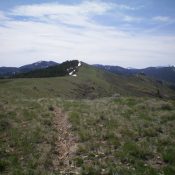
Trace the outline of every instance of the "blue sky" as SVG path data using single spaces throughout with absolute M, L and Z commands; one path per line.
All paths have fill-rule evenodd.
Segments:
M 41 60 L 51 60 L 61 62 L 70 59 L 78 59 L 91 64 L 98 63 L 140 68 L 151 66 L 160 66 L 175 65 L 175 1 L 173 0 L 92 0 L 62 0 L 58 1 L 48 0 L 10 0 L 6 1 L 0 1 L 0 38 L 1 42 L 0 53 L 0 66 L 18 66 Z

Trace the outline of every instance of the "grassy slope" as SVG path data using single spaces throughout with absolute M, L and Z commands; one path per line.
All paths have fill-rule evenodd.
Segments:
M 92 67 L 85 64 L 79 68 L 78 77 L 67 76 L 63 77 L 45 78 L 18 79 L 0 80 L 1 91 L 4 96 L 10 94 L 13 96 L 19 95 L 23 98 L 27 98 L 32 97 L 32 98 L 45 97 L 55 97 L 78 98 L 94 98 L 99 97 L 110 96 L 115 93 L 119 93 L 123 95 L 146 96 L 156 96 L 158 88 L 162 96 L 175 96 L 175 91 L 171 90 L 164 85 L 162 85 L 150 79 L 141 76 L 137 77 L 135 76 L 131 77 L 119 76 L 109 73 L 103 71 Z
M 31 99 L 30 100 L 19 98 L 15 99 L 7 95 L 8 99 L 1 99 L 0 104 L 0 166 L 0 174 L 13 174 L 17 175 L 24 174 L 42 174 L 46 173 L 51 172 L 52 169 L 50 169 L 52 162 L 51 154 L 54 145 L 54 141 L 55 131 L 53 127 L 53 113 L 49 109 L 49 105 L 46 101 L 44 102 L 39 100 Z
M 55 151 L 56 131 L 53 125 L 54 115 L 51 106 L 60 107 L 68 113 L 70 121 L 72 125 L 72 132 L 79 137 L 78 145 L 78 149 L 75 157 L 73 158 L 74 170 L 79 172 L 79 174 L 112 174 L 117 173 L 123 175 L 138 175 L 143 174 L 156 175 L 161 174 L 170 175 L 174 175 L 175 171 L 175 146 L 175 134 L 174 130 L 175 126 L 175 101 L 165 101 L 160 99 L 135 97 L 106 98 L 91 100 L 62 100 L 58 98 L 50 98 L 28 99 L 18 98 L 14 99 L 9 96 L 8 100 L 1 100 L 0 105 L 0 153 L 1 157 L 0 164 L 0 173 L 5 174 L 59 174 L 59 171 L 54 171 L 52 161 L 55 156 Z
M 174 148 L 175 140 L 175 134 L 174 130 L 175 126 L 175 102 L 165 101 L 157 99 L 147 98 L 124 97 L 116 99 L 111 99 L 107 98 L 98 100 L 68 101 L 64 103 L 64 107 L 65 111 L 69 111 L 70 120 L 73 126 L 72 131 L 79 136 L 79 146 L 76 157 L 74 159 L 77 167 L 81 167 L 81 174 L 108 174 L 131 175 L 156 175 L 161 174 L 170 175 L 174 175 L 175 171 L 175 146 Z
M 91 174 L 106 173 L 111 174 L 117 172 L 121 174 L 154 174 L 161 172 L 167 175 L 174 175 L 175 171 L 175 163 L 174 156 L 175 150 L 173 146 L 175 143 L 175 134 L 173 129 L 175 126 L 175 103 L 172 101 L 165 101 L 151 98 L 123 97 L 116 99 L 107 98 L 95 100 L 62 100 L 59 96 L 68 98 L 85 97 L 93 98 L 99 96 L 105 96 L 110 95 L 115 92 L 132 94 L 137 95 L 144 95 L 143 91 L 155 92 L 156 88 L 151 84 L 155 84 L 150 80 L 146 79 L 139 81 L 137 77 L 126 78 L 107 74 L 99 70 L 93 69 L 86 65 L 81 67 L 77 77 L 66 77 L 39 79 L 28 79 L 0 80 L 0 173 L 5 174 L 58 174 L 53 170 L 52 160 L 54 156 L 55 141 L 56 131 L 53 125 L 54 114 L 52 110 L 52 106 L 59 106 L 69 113 L 70 121 L 72 124 L 72 132 L 79 136 L 79 148 L 76 156 L 73 161 L 75 162 L 75 170 L 79 170 L 82 174 L 86 172 Z M 174 94 L 165 87 L 161 88 L 168 94 Z

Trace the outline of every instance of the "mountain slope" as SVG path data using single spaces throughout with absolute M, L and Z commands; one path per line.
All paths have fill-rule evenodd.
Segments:
M 128 69 L 117 66 L 103 65 L 94 65 L 94 66 L 113 73 L 121 75 L 129 75 L 140 74 L 144 74 L 148 76 L 156 79 L 159 80 L 168 81 L 166 82 L 174 83 L 175 85 L 175 68 L 174 66 L 170 67 L 150 67 L 143 69 L 132 69 L 134 68 Z
M 103 70 L 117 74 L 122 75 L 133 75 L 140 74 L 148 76 L 157 80 L 166 81 L 175 84 L 175 68 L 174 66 L 168 67 L 150 67 L 143 69 L 138 69 L 130 68 L 132 69 L 124 68 L 119 66 L 115 66 L 105 65 L 96 64 L 94 66 Z M 8 77 L 21 74 L 25 74 L 26 77 L 27 75 L 26 73 L 33 71 L 34 71 L 32 74 L 34 73 L 37 74 L 41 74 L 38 72 L 34 70 L 36 70 L 48 68 L 54 66 L 56 66 L 60 65 L 58 63 L 51 61 L 41 61 L 31 64 L 22 66 L 18 68 L 16 67 L 0 67 L 0 77 Z M 57 72 L 57 67 L 56 70 L 54 71 L 58 73 L 52 73 L 56 75 L 56 74 L 60 75 L 62 74 Z M 40 77 L 44 77 L 47 75 L 44 75 L 44 71 L 42 72 L 43 76 Z M 64 75 L 66 74 L 66 70 L 63 74 Z M 30 76 L 29 75 L 27 76 L 32 77 L 32 75 Z M 22 75 L 18 76 L 19 77 Z
M 88 82 L 92 84 L 98 85 L 99 91 L 103 91 L 102 95 L 103 93 L 104 95 L 106 91 L 106 95 L 117 93 L 124 95 L 145 96 L 157 96 L 161 95 L 164 96 L 175 95 L 175 92 L 168 87 L 166 83 L 164 84 L 149 78 L 142 75 L 125 76 L 121 75 L 117 75 L 107 72 L 102 71 L 98 69 L 92 68 L 92 66 L 86 65 L 83 66 L 78 73 L 78 75 L 80 74 L 83 79 L 85 77 L 90 80 Z M 87 72 L 89 72 L 88 74 L 87 76 Z
M 51 61 L 38 61 L 40 62 L 35 62 L 35 63 L 22 66 L 19 68 L 21 73 L 28 72 L 34 70 L 47 68 L 53 66 L 58 65 L 58 63 Z
M 168 87 L 166 83 L 161 83 L 142 75 L 132 76 L 128 76 L 118 75 L 108 72 L 102 70 L 86 64 L 81 62 L 81 66 L 78 66 L 78 61 L 73 61 L 76 68 L 76 77 L 69 75 L 73 69 L 65 72 L 67 73 L 63 75 L 64 72 L 69 67 L 64 67 L 66 65 L 72 64 L 72 62 L 65 62 L 62 66 L 64 71 L 59 72 L 58 66 L 54 67 L 36 71 L 30 73 L 25 74 L 25 77 L 34 77 L 32 78 L 4 79 L 0 81 L 1 87 L 1 91 L 4 91 L 4 93 L 7 93 L 5 90 L 8 86 L 8 93 L 12 93 L 12 96 L 20 96 L 26 98 L 29 96 L 35 98 L 51 97 L 78 98 L 88 98 L 107 97 L 116 95 L 129 96 L 149 96 L 156 97 L 175 98 L 175 91 Z M 40 77 L 41 75 L 44 77 L 45 75 L 50 76 L 50 78 L 33 78 L 36 77 Z M 60 77 L 53 77 L 52 78 L 54 72 L 56 76 L 60 73 L 60 76 Z
M 41 69 L 34 70 L 26 73 L 18 74 L 16 76 L 12 76 L 15 78 L 33 78 L 50 77 L 64 76 L 69 75 L 75 75 L 76 72 L 78 68 L 81 64 L 78 60 L 75 60 L 71 61 L 67 61 L 55 66 L 53 66 Z
M 18 72 L 18 68 L 14 67 L 0 67 L 0 77 L 6 76 L 10 76 L 16 74 L 14 73 Z
M 77 67 L 76 77 L 69 75 L 57 77 L 43 78 L 22 78 L 6 79 L 0 80 L 0 140 L 1 146 L 0 153 L 1 157 L 0 164 L 0 174 L 73 174 L 129 174 L 133 175 L 148 174 L 168 174 L 169 171 L 174 175 L 175 150 L 174 146 L 175 138 L 174 130 L 175 126 L 175 101 L 166 99 L 151 98 L 154 97 L 173 97 L 175 91 L 169 89 L 166 85 L 153 80 L 143 75 L 131 76 L 116 75 L 93 67 L 84 63 Z M 106 98 L 99 98 L 92 100 L 88 100 L 97 97 L 108 97 Z M 76 61 L 76 68 L 78 62 Z
M 31 64 L 25 65 L 18 68 L 16 67 L 0 67 L 0 77 L 7 77 L 18 74 L 23 73 L 29 72 L 34 70 L 41 69 L 53 66 L 58 65 L 58 63 L 51 61 L 41 61 Z

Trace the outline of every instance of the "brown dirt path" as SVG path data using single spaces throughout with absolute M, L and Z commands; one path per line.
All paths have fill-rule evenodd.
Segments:
M 77 147 L 77 139 L 71 132 L 71 126 L 68 120 L 68 116 L 59 108 L 55 108 L 54 111 L 55 115 L 54 126 L 58 134 L 56 138 L 55 149 L 54 153 L 55 152 L 56 153 L 54 159 L 53 158 L 53 163 L 54 169 L 62 174 L 77 174 L 77 172 L 72 160 L 74 154 L 75 154 Z

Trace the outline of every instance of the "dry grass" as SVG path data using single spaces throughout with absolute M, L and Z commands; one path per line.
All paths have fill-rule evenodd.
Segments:
M 127 175 L 131 174 L 135 175 L 146 174 L 153 175 L 157 174 L 173 175 L 175 172 L 175 161 L 174 156 L 175 146 L 174 148 L 175 140 L 175 134 L 174 130 L 175 126 L 175 106 L 170 102 L 157 99 L 145 98 L 128 98 L 124 98 L 110 99 L 109 98 L 90 101 L 86 100 L 82 101 L 66 101 L 64 104 L 64 110 L 69 111 L 70 121 L 73 125 L 72 129 L 74 133 L 79 135 L 79 145 L 75 159 L 76 164 L 81 170 L 81 174 L 116 174 Z
M 114 89 L 121 94 L 125 94 L 130 87 L 127 84 L 125 79 L 119 79 L 126 87 L 116 85 L 116 89 L 108 84 L 104 79 L 104 75 L 91 70 L 85 79 L 84 78 L 87 73 L 86 70 L 82 70 L 82 75 L 75 81 L 69 77 L 45 79 L 35 79 L 1 80 L 0 97 L 0 173 L 12 175 L 29 174 L 42 174 L 55 175 L 69 168 L 64 168 L 64 162 L 71 161 L 67 165 L 72 166 L 70 171 L 79 172 L 79 174 L 103 174 L 134 175 L 174 175 L 175 173 L 175 138 L 175 101 L 166 101 L 157 98 L 131 97 L 109 98 L 101 98 L 93 100 L 64 100 L 68 97 L 77 97 L 81 90 L 81 98 L 85 92 L 89 98 L 108 95 L 113 93 Z M 78 147 L 75 155 L 73 155 L 61 163 L 60 159 L 54 166 L 53 161 L 59 156 L 58 152 L 64 155 L 63 147 L 59 147 L 58 134 L 56 123 L 60 128 L 59 119 L 55 120 L 55 107 L 63 110 L 69 117 L 69 121 L 71 125 L 69 129 L 70 137 L 78 136 Z M 150 84 L 145 82 L 140 87 L 138 84 L 137 89 L 145 86 L 144 92 L 155 91 Z M 142 96 L 142 90 L 135 91 L 135 87 L 130 90 L 135 95 Z M 137 81 L 130 79 L 128 84 L 132 85 Z M 91 76 L 95 77 L 89 86 L 89 80 Z M 82 90 L 88 83 L 88 88 L 86 92 Z M 61 138 L 66 139 L 65 131 Z M 107 75 L 108 81 L 113 82 L 113 78 L 109 80 Z M 64 125 L 70 125 L 66 121 Z M 98 79 L 99 75 L 102 79 Z M 96 86 L 93 82 L 97 82 Z M 149 87 L 145 87 L 147 83 Z M 57 98 L 60 96 L 65 98 Z M 164 90 L 166 95 L 166 88 Z

